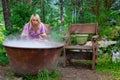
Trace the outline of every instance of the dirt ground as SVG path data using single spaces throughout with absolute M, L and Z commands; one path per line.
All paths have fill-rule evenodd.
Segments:
M 80 65 L 80 63 L 78 64 L 79 63 L 75 64 L 77 63 L 69 65 L 65 67 L 62 66 L 62 62 L 63 64 L 62 60 L 59 60 L 59 62 L 58 69 L 61 74 L 61 80 L 114 80 L 116 79 L 112 79 L 109 75 L 98 72 L 94 71 L 96 70 L 91 70 L 91 65 L 81 63 Z
M 59 62 L 59 64 L 57 68 L 59 71 L 61 75 L 61 76 L 60 80 L 115 80 L 113 79 L 109 76 L 102 73 L 99 73 L 90 69 L 91 68 L 87 65 L 70 65 L 66 67 L 62 67 L 62 62 Z M 15 77 L 13 76 L 13 72 L 11 70 L 9 65 L 7 66 L 0 66 L 0 80 L 22 80 L 22 78 L 20 77 Z
M 100 73 L 98 73 L 89 69 L 83 68 L 78 68 L 70 66 L 69 67 L 63 68 L 59 68 L 60 74 L 61 72 L 61 80 L 115 80 L 110 77 L 110 76 Z

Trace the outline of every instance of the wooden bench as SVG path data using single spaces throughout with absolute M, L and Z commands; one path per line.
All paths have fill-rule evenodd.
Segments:
M 98 44 L 98 40 L 97 42 L 98 38 L 98 24 L 71 24 L 70 26 L 69 24 L 68 32 L 66 36 L 64 38 L 66 45 L 65 43 L 64 50 L 64 67 L 69 63 L 70 65 L 70 60 L 73 59 L 89 60 L 93 61 L 92 62 L 92 68 L 94 71 L 95 67 L 96 62 L 97 64 L 97 60 Z M 72 45 L 72 39 L 71 35 L 75 35 L 76 34 L 92 34 L 92 38 L 91 39 L 92 45 L 79 45 L 81 44 Z

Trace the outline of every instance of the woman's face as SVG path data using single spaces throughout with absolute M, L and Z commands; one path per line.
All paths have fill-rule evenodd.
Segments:
M 35 17 L 33 17 L 32 20 L 32 25 L 34 26 L 38 26 L 39 23 L 37 18 Z

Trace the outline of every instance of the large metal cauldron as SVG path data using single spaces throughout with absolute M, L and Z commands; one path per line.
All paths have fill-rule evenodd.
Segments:
M 44 47 L 46 46 L 40 47 L 24 47 L 18 46 L 20 47 L 14 46 L 13 46 L 11 42 L 11 45 L 9 45 L 5 43 L 2 45 L 4 46 L 9 59 L 11 68 L 14 73 L 18 75 L 28 74 L 33 75 L 37 74 L 39 70 L 43 70 L 46 69 L 50 70 L 54 70 L 57 64 L 59 56 L 60 56 L 62 47 L 63 47 L 63 44 L 59 44 L 53 43 L 55 44 L 51 43 L 55 46 Z

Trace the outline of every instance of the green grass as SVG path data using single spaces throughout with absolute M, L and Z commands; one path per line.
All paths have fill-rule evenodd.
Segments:
M 119 77 L 120 73 L 120 63 L 118 62 L 116 63 L 112 62 L 111 57 L 111 55 L 100 55 L 98 58 L 97 70 L 98 72 L 102 72 L 109 75 L 110 76 L 114 79 L 116 80 L 120 80 L 120 75 Z

